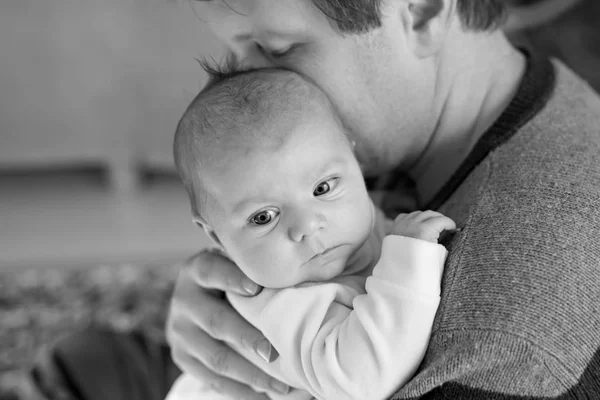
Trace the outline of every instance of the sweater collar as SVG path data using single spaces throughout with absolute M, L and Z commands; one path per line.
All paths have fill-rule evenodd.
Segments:
M 555 71 L 550 59 L 522 50 L 528 60 L 526 70 L 516 94 L 506 109 L 488 130 L 482 135 L 469 154 L 452 176 L 425 207 L 425 209 L 437 209 L 448 200 L 448 199 L 467 177 L 485 158 L 492 151 L 510 139 L 518 130 L 535 116 L 547 103 L 555 87 Z

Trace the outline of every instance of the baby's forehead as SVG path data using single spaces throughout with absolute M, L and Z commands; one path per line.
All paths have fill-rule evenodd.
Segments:
M 259 152 L 265 157 L 277 152 L 285 145 L 297 138 L 298 135 L 303 135 L 307 129 L 313 129 L 327 125 L 328 129 L 320 130 L 320 135 L 324 137 L 328 135 L 345 137 L 345 133 L 341 124 L 330 109 L 315 104 L 313 108 L 308 107 L 298 108 L 291 107 L 274 110 L 270 112 L 238 119 L 221 125 L 218 130 L 204 140 L 203 146 L 208 154 L 218 154 L 218 159 L 228 159 Z
M 188 167 L 193 164 L 194 174 L 210 180 L 234 168 L 240 159 L 250 157 L 255 164 L 268 165 L 272 157 L 276 156 L 284 146 L 303 132 L 307 133 L 306 124 L 311 125 L 310 129 L 319 131 L 321 136 L 346 134 L 326 97 L 318 89 L 295 74 L 280 71 L 272 72 L 244 75 L 214 86 L 192 103 L 181 123 L 182 137 L 187 137 L 187 143 L 181 140 L 178 148 L 182 154 L 187 155 Z M 266 78 L 276 80 L 268 83 Z M 286 150 L 293 154 L 294 148 Z M 328 126 L 324 131 L 319 126 Z M 189 152 L 186 147 L 195 149 Z M 215 198 L 220 196 L 214 192 Z
M 212 149 L 208 149 L 209 155 L 199 173 L 204 176 L 205 180 L 213 182 L 213 186 L 220 186 L 222 182 L 221 178 L 235 180 L 240 176 L 244 176 L 246 180 L 258 180 L 265 177 L 274 176 L 281 178 L 294 175 L 312 177 L 327 165 L 347 159 L 351 149 L 349 142 L 341 128 L 333 124 L 321 124 L 318 120 L 310 119 L 304 124 L 295 124 L 291 126 L 280 126 L 282 132 L 274 134 L 263 131 L 250 133 L 215 143 Z

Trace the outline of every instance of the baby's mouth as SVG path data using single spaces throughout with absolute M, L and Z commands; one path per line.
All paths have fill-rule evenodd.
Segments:
M 336 249 L 342 246 L 340 245 L 336 246 L 334 246 L 327 249 L 321 252 L 316 254 L 313 256 L 307 261 L 303 264 L 305 265 L 318 258 L 323 257 L 329 254 Z

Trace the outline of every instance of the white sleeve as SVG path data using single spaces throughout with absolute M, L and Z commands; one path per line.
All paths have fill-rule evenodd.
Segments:
M 168 393 L 165 400 L 240 400 L 217 392 L 210 389 L 210 385 L 205 385 L 194 377 L 184 372 L 175 380 Z M 293 390 L 284 395 L 273 392 L 264 392 L 269 399 L 274 400 L 311 400 L 312 396 L 306 392 L 298 390 Z
M 292 385 L 306 389 L 319 399 L 385 399 L 412 377 L 425 353 L 439 301 L 441 276 L 447 252 L 443 246 L 421 240 L 398 236 L 387 236 L 384 240 L 380 259 L 366 283 L 366 293 L 355 297 L 350 308 L 343 299 L 349 295 L 343 292 L 342 285 L 332 283 L 277 291 L 264 306 L 258 325 L 280 354 L 280 367 L 283 374 Z

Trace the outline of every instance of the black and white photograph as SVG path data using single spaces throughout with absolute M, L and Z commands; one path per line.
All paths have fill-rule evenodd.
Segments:
M 547 400 L 600 399 L 600 2 L 593 0 L 51 0 L 3 0 L 0 4 L 0 400 Z

